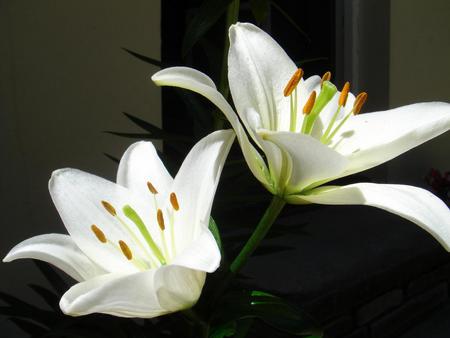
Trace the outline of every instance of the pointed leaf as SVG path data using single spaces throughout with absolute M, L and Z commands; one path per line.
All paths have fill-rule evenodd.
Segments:
M 219 310 L 214 314 L 215 318 L 220 318 L 220 322 L 228 322 L 234 320 L 253 318 L 262 320 L 269 325 L 279 330 L 298 336 L 303 336 L 309 334 L 317 334 L 318 331 L 313 320 L 301 310 L 279 297 L 260 291 L 243 291 L 231 293 L 225 296 L 223 301 L 218 308 Z
M 103 155 L 104 155 L 108 158 L 114 162 L 118 164 L 121 161 L 116 157 L 107 153 L 103 153 Z
M 216 223 L 212 217 L 210 217 L 209 225 L 209 229 L 213 235 L 214 239 L 215 239 L 220 251 L 223 257 L 223 250 L 220 232 L 218 228 Z
M 33 261 L 37 267 L 47 280 L 59 296 L 60 296 L 64 293 L 69 289 L 69 285 L 65 282 L 59 274 L 52 266 L 47 263 L 41 261 L 35 260 L 33 260 Z
M 40 337 L 44 335 L 48 330 L 45 328 L 33 322 L 27 320 L 16 318 L 11 318 L 10 320 L 22 330 L 27 333 L 33 337 Z
M 28 286 L 41 297 L 50 307 L 58 312 L 60 312 L 59 307 L 59 301 L 60 297 L 59 297 L 53 292 L 41 286 L 35 284 L 31 284 Z
M 136 52 L 130 50 L 126 48 L 122 47 L 122 49 L 131 55 L 135 57 L 140 60 L 150 64 L 158 67 L 163 68 L 167 67 L 169 65 L 166 65 L 160 61 L 143 55 Z
M 266 21 L 269 14 L 270 8 L 270 1 L 268 0 L 250 0 L 250 6 L 252 13 L 256 20 L 258 24 L 259 25 L 265 22 Z
M 197 10 L 196 15 L 187 27 L 185 37 L 183 42 L 182 51 L 183 56 L 186 56 L 187 54 L 199 39 L 216 23 L 225 11 L 227 7 L 233 0 L 220 0 L 214 1 L 204 0 L 201 5 Z

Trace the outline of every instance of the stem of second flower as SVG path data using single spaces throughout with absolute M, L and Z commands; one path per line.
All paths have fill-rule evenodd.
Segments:
M 231 264 L 230 267 L 232 274 L 236 274 L 241 269 L 248 259 L 258 246 L 262 240 L 266 235 L 283 208 L 286 203 L 281 197 L 274 195 L 272 200 L 269 206 L 266 210 L 264 214 L 253 233 L 238 255 Z

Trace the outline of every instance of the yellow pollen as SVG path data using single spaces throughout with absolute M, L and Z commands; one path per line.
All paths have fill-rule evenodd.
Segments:
M 348 96 L 348 95 L 350 88 L 350 83 L 348 82 L 347 81 L 344 85 L 339 98 L 339 106 L 345 106 Z
M 322 76 L 321 83 L 321 88 L 323 84 L 323 82 L 328 81 L 331 79 L 331 73 L 332 72 L 328 71 Z
M 310 95 L 305 105 L 304 106 L 303 110 L 303 114 L 307 115 L 311 112 L 315 102 L 316 97 L 316 93 L 314 90 Z
M 297 86 L 303 76 L 304 73 L 302 69 L 298 67 L 297 71 L 296 71 L 288 82 L 283 92 L 285 97 L 290 96 L 294 90 Z
M 147 186 L 149 190 L 152 194 L 158 194 L 158 192 L 155 187 L 154 187 L 150 181 L 148 181 L 147 184 Z
M 121 250 L 125 257 L 129 260 L 131 260 L 133 256 L 131 251 L 127 244 L 124 241 L 120 240 L 119 241 L 119 245 Z
M 103 206 L 112 216 L 116 216 L 117 214 L 115 209 L 109 202 L 102 200 L 101 202 Z
M 158 209 L 157 212 L 157 221 L 159 226 L 162 231 L 166 230 L 165 229 L 164 217 L 161 209 Z
M 106 243 L 107 241 L 105 234 L 94 224 L 90 226 L 92 231 L 100 242 L 102 243 Z
M 362 107 L 366 101 L 368 96 L 366 92 L 361 92 L 361 93 L 357 95 L 353 108 L 353 112 L 355 116 L 356 115 L 359 114 L 362 108 Z
M 179 209 L 179 205 L 177 197 L 175 193 L 173 191 L 170 195 L 170 202 L 174 210 L 178 211 Z

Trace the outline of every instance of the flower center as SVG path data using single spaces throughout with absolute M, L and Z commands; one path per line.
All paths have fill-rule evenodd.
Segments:
M 140 269 L 154 268 L 166 264 L 170 259 L 176 255 L 174 232 L 174 226 L 175 214 L 180 208 L 177 196 L 173 191 L 169 196 L 171 208 L 165 211 L 168 216 L 168 223 L 166 224 L 163 210 L 158 207 L 158 202 L 156 196 L 159 193 L 152 183 L 147 182 L 148 189 L 154 198 L 153 206 L 155 209 L 156 218 L 153 222 L 158 226 L 160 238 L 159 245 L 154 239 L 138 212 L 128 204 L 124 205 L 121 210 L 123 214 L 132 224 L 132 226 L 124 219 L 120 216 L 113 205 L 107 201 L 102 200 L 101 204 L 106 211 L 123 227 L 130 236 L 131 244 L 136 245 L 144 255 L 144 258 L 139 258 L 138 255 L 133 254 L 132 247 L 122 239 L 116 243 L 109 240 L 103 231 L 95 224 L 91 225 L 91 230 L 95 236 L 102 244 L 106 244 L 111 246 Z M 171 250 L 168 249 L 166 237 L 167 227 L 170 227 L 170 234 Z M 138 230 L 138 234 L 133 227 L 133 225 Z
M 300 67 L 293 75 L 286 85 L 283 93 L 285 97 L 290 96 L 290 116 L 289 131 L 294 132 L 300 132 L 311 136 L 315 124 L 320 114 L 333 98 L 337 91 L 336 86 L 330 82 L 331 76 L 331 72 L 326 72 L 322 77 L 320 84 L 320 90 L 318 96 L 314 90 L 310 94 L 303 108 L 303 121 L 299 130 L 297 126 L 298 108 L 298 86 L 304 73 Z M 327 145 L 331 143 L 333 138 L 351 116 L 359 114 L 367 98 L 367 93 L 363 92 L 356 97 L 353 108 L 341 118 L 340 114 L 342 107 L 345 107 L 350 89 L 350 83 L 346 81 L 340 94 L 337 107 L 335 112 L 329 121 L 320 138 L 321 142 Z

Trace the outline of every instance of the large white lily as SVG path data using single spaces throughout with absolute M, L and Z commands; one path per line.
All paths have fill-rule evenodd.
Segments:
M 339 187 L 324 184 L 333 180 L 368 169 L 385 162 L 414 147 L 448 130 L 450 126 L 450 104 L 436 102 L 415 104 L 386 111 L 357 115 L 367 96 L 364 92 L 356 98 L 350 93 L 348 83 L 340 93 L 329 80 L 328 74 L 323 78 L 313 76 L 304 80 L 302 71 L 297 69 L 294 63 L 277 43 L 268 34 L 251 24 L 239 23 L 230 27 L 230 49 L 228 57 L 228 76 L 231 93 L 239 118 L 226 100 L 217 90 L 212 80 L 204 74 L 196 70 L 184 67 L 177 67 L 165 69 L 153 75 L 152 79 L 158 85 L 176 86 L 192 90 L 206 97 L 222 110 L 235 130 L 245 158 L 250 169 L 258 180 L 272 193 L 293 204 L 317 203 L 322 204 L 345 204 L 368 205 L 384 209 L 408 219 L 431 233 L 446 249 L 450 250 L 450 212 L 443 202 L 427 191 L 412 186 L 362 183 Z M 252 138 L 253 144 L 249 141 L 248 135 Z
M 13 248 L 2 261 L 8 262 L 21 258 L 32 258 L 49 262 L 62 270 L 79 282 L 68 290 L 61 299 L 60 306 L 64 313 L 76 316 L 97 312 L 119 316 L 149 318 L 191 307 L 198 299 L 205 281 L 206 272 L 213 272 L 219 267 L 221 256 L 215 240 L 208 228 L 211 206 L 225 158 L 234 139 L 234 133 L 230 130 L 212 133 L 197 143 L 187 156 L 175 178 L 170 177 L 151 142 L 138 142 L 129 147 L 121 159 L 117 176 L 117 184 L 75 169 L 62 169 L 54 172 L 49 183 L 50 194 L 69 234 L 48 234 L 34 237 L 24 241 Z

